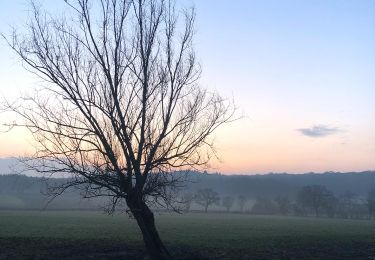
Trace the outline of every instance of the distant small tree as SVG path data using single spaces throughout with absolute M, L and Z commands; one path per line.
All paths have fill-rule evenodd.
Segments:
M 195 195 L 191 193 L 187 192 L 189 193 L 185 193 L 182 195 L 181 202 L 184 206 L 184 210 L 185 212 L 189 212 L 190 210 L 191 205 L 195 197 Z
M 283 215 L 287 215 L 291 208 L 291 204 L 289 198 L 287 197 L 281 196 L 279 196 L 274 199 L 278 207 L 279 212 Z
M 350 218 L 357 214 L 354 213 L 356 206 L 357 203 L 355 202 L 358 200 L 357 195 L 349 191 L 346 191 L 346 192 L 339 196 L 338 199 L 337 203 L 337 207 L 336 211 L 338 215 L 339 216 L 343 218 Z
M 325 186 L 321 185 L 312 185 L 310 186 L 305 186 L 298 192 L 297 197 L 297 201 L 304 207 L 311 208 L 314 212 L 316 217 L 318 217 L 321 209 L 327 204 L 327 201 L 331 199 L 333 195 L 331 191 L 328 190 Z
M 253 214 L 275 214 L 277 211 L 277 207 L 274 202 L 270 199 L 266 198 L 262 198 L 260 197 L 258 198 L 257 198 L 255 203 L 252 208 L 251 211 Z
M 299 204 L 301 203 L 292 203 L 293 214 L 296 216 L 306 216 L 307 214 L 307 213 L 304 207 Z
M 205 188 L 207 189 L 201 189 L 196 193 L 195 200 L 199 205 L 203 206 L 206 213 L 207 213 L 209 206 L 213 205 L 214 204 L 218 204 L 220 200 L 220 198 L 217 192 L 216 192 L 211 189 Z
M 234 198 L 230 196 L 227 196 L 223 198 L 222 202 L 222 206 L 225 207 L 227 212 L 229 212 L 232 207 L 234 203 Z
M 244 210 L 244 207 L 247 201 L 247 198 L 245 196 L 241 195 L 239 195 L 237 199 L 238 200 L 238 204 L 241 212 L 245 211 Z
M 367 205 L 369 214 L 369 218 L 373 218 L 375 214 L 375 189 L 371 191 L 370 191 L 367 197 Z
M 322 206 L 325 211 L 327 215 L 327 216 L 331 218 L 335 216 L 337 207 L 338 205 L 338 198 L 331 192 L 326 195 L 326 196 Z

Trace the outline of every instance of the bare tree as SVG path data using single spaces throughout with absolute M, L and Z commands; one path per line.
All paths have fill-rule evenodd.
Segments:
M 333 198 L 334 197 L 331 191 L 328 190 L 325 186 L 321 185 L 312 185 L 310 186 L 305 186 L 298 192 L 297 197 L 298 202 L 303 206 L 309 208 L 313 209 L 314 212 L 316 217 L 318 217 L 320 212 L 320 209 L 324 208 L 327 204 L 331 202 L 331 198 Z
M 220 200 L 220 198 L 217 192 L 216 192 L 211 189 L 201 189 L 200 191 L 199 189 L 195 197 L 195 201 L 200 205 L 204 207 L 205 212 L 207 213 L 208 211 L 209 206 L 216 204 L 218 204 Z
M 337 213 L 338 199 L 330 190 L 326 195 L 324 202 L 322 206 L 327 216 L 331 218 L 335 217 L 336 213 Z
M 291 208 L 291 204 L 289 198 L 284 196 L 277 196 L 274 200 L 276 203 L 278 207 L 279 212 L 283 215 L 287 215 Z
M 239 195 L 237 199 L 238 199 L 238 203 L 240 208 L 241 213 L 242 212 L 244 211 L 244 207 L 247 201 L 247 198 L 245 196 L 241 195 Z
M 69 177 L 64 185 L 50 188 L 55 196 L 72 186 L 81 189 L 84 197 L 106 196 L 110 198 L 110 212 L 120 203 L 125 203 L 141 229 L 148 252 L 153 259 L 165 259 L 171 257 L 157 233 L 150 205 L 174 207 L 172 192 L 180 187 L 185 178 L 180 175 L 168 174 L 173 170 L 205 165 L 214 153 L 211 135 L 216 128 L 231 120 L 234 111 L 233 106 L 214 93 L 210 93 L 196 85 L 201 73 L 192 46 L 194 30 L 194 9 L 177 11 L 173 1 L 164 0 L 65 0 L 71 11 L 61 16 L 52 16 L 32 4 L 32 15 L 26 33 L 20 35 L 15 31 L 11 37 L 5 37 L 10 46 L 22 60 L 28 69 L 44 80 L 44 84 L 36 88 L 33 95 L 21 98 L 17 101 L 5 103 L 7 110 L 17 113 L 19 121 L 8 124 L 10 128 L 17 126 L 28 128 L 36 140 L 36 154 L 23 160 L 27 169 L 50 175 L 57 173 Z
M 274 201 L 268 198 L 262 197 L 258 197 L 255 202 L 251 210 L 251 213 L 256 214 L 268 215 L 269 214 L 276 214 L 277 212 L 277 207 Z
M 191 193 L 187 192 L 182 195 L 181 202 L 184 206 L 184 210 L 185 212 L 189 212 L 190 210 L 191 205 L 195 198 L 195 195 Z
M 222 199 L 222 203 L 223 207 L 225 207 L 228 213 L 232 207 L 234 203 L 234 198 L 230 196 L 227 196 Z
M 339 217 L 346 218 L 350 218 L 354 217 L 355 214 L 354 213 L 356 206 L 358 198 L 359 199 L 357 195 L 355 193 L 348 191 L 346 191 L 338 197 L 337 213 Z

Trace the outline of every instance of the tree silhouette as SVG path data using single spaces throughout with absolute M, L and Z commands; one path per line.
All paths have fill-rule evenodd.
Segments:
M 247 198 L 245 196 L 241 195 L 239 195 L 237 199 L 238 199 L 238 203 L 240 208 L 241 213 L 242 212 L 244 211 L 244 207 L 247 201 Z
M 282 215 L 287 215 L 291 208 L 291 204 L 289 198 L 285 196 L 277 196 L 274 200 L 277 204 L 279 211 Z
M 230 196 L 227 196 L 222 199 L 222 204 L 226 209 L 227 212 L 229 212 L 232 207 L 234 203 L 234 198 Z
M 258 197 L 255 202 L 251 210 L 252 213 L 257 214 L 276 214 L 277 212 L 277 206 L 274 201 L 268 198 L 264 197 Z
M 119 203 L 125 203 L 140 227 L 148 253 L 154 259 L 168 259 L 170 255 L 158 235 L 150 205 L 173 207 L 173 191 L 180 187 L 186 176 L 169 174 L 173 170 L 205 165 L 214 151 L 210 136 L 217 127 L 231 120 L 234 111 L 233 106 L 214 93 L 210 93 L 196 85 L 201 73 L 192 46 L 194 30 L 194 10 L 176 10 L 174 1 L 152 0 L 102 0 L 98 1 L 77 0 L 65 2 L 71 9 L 61 17 L 49 15 L 32 3 L 32 16 L 25 33 L 20 35 L 15 31 L 11 37 L 5 37 L 11 48 L 17 53 L 29 70 L 43 79 L 44 83 L 35 90 L 33 95 L 23 97 L 15 102 L 7 102 L 6 109 L 16 113 L 21 120 L 9 123 L 8 127 L 21 126 L 30 130 L 36 141 L 36 154 L 23 160 L 27 169 L 50 175 L 56 173 L 70 177 L 65 184 L 49 189 L 54 196 L 73 186 L 81 189 L 84 197 L 106 196 L 110 198 L 109 212 L 113 212 Z
M 204 207 L 205 212 L 207 213 L 208 211 L 209 206 L 210 206 L 214 204 L 218 204 L 220 200 L 220 198 L 217 192 L 216 192 L 211 189 L 201 189 L 200 191 L 199 189 L 195 197 L 195 201 L 200 205 Z
M 297 199 L 300 204 L 305 207 L 311 208 L 315 211 L 315 216 L 318 217 L 321 209 L 323 208 L 330 203 L 331 203 L 333 196 L 332 192 L 328 190 L 325 186 L 321 185 L 313 185 L 309 186 L 305 186 L 299 191 L 297 195 Z
M 181 199 L 181 203 L 182 203 L 184 207 L 184 211 L 187 212 L 191 211 L 190 210 L 191 205 L 195 198 L 195 195 L 189 192 L 187 192 L 183 194 Z
M 347 218 L 354 217 L 355 213 L 355 209 L 358 203 L 359 198 L 358 197 L 355 193 L 348 191 L 346 191 L 338 197 L 337 210 L 336 210 L 338 215 L 343 218 Z

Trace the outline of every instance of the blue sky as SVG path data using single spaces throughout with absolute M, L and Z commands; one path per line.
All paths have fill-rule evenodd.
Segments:
M 321 1 L 249 0 L 235 1 L 213 0 L 182 0 L 183 5 L 194 4 L 197 12 L 195 46 L 203 71 L 201 82 L 204 87 L 218 91 L 224 96 L 234 99 L 245 118 L 223 128 L 216 135 L 217 147 L 222 162 L 212 162 L 212 168 L 230 173 L 256 173 L 285 171 L 298 172 L 336 170 L 358 170 L 375 169 L 375 14 L 375 1 L 353 1 L 341 0 Z M 19 89 L 27 89 L 36 82 L 22 67 L 1 41 L 0 57 L 0 67 L 2 74 L 0 81 L 0 93 L 6 96 L 17 95 Z M 3 0 L 0 12 L 0 30 L 7 34 L 9 24 L 20 25 L 27 19 L 27 0 Z M 62 1 L 43 1 L 49 9 L 61 9 Z M 10 142 L 2 154 L 13 153 Z M 9 135 L 1 138 L 9 140 Z

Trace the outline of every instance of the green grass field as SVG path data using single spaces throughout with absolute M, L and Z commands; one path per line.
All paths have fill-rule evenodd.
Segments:
M 211 259 L 375 259 L 375 221 L 326 219 L 286 217 L 257 216 L 213 213 L 209 214 L 193 213 L 182 215 L 164 213 L 155 215 L 161 236 L 174 256 L 181 259 L 196 256 Z M 125 215 L 108 216 L 99 212 L 35 211 L 0 211 L 0 259 L 57 259 L 61 258 L 74 259 L 144 259 L 144 253 L 141 235 L 134 220 L 130 219 Z

